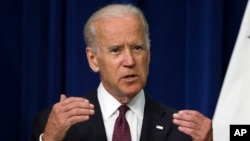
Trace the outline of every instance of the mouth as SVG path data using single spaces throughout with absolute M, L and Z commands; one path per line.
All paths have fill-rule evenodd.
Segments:
M 122 77 L 122 80 L 129 82 L 135 81 L 138 77 L 137 75 L 133 74 L 131 75 L 127 75 Z

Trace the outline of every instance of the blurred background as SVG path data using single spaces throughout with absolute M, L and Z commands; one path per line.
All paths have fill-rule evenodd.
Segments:
M 91 14 L 98 9 L 108 4 L 115 3 L 131 3 L 139 7 L 144 13 L 148 21 L 150 27 L 151 49 L 151 58 L 150 71 L 146 91 L 157 100 L 167 105 L 180 109 L 192 109 L 197 110 L 210 118 L 212 118 L 223 80 L 227 67 L 235 42 L 247 0 L 128 0 L 0 0 L 0 89 L 1 95 L 0 106 L 1 110 L 0 119 L 0 141 L 27 141 L 31 133 L 32 121 L 35 113 L 42 109 L 52 105 L 59 100 L 60 93 L 64 93 L 69 96 L 83 96 L 97 87 L 99 83 L 99 79 L 98 75 L 92 72 L 88 65 L 85 54 L 85 45 L 82 33 L 83 27 L 86 21 Z

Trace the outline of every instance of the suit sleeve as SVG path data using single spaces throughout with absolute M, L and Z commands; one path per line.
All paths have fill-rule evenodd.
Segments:
M 50 110 L 48 109 L 43 111 L 42 111 L 36 114 L 33 121 L 32 127 L 32 131 L 30 139 L 30 141 L 39 141 L 39 138 L 42 133 L 43 133 L 45 126 L 47 122 L 48 116 L 50 112 Z

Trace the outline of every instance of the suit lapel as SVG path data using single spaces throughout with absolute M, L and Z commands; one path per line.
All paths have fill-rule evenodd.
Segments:
M 146 100 L 144 114 L 142 130 L 141 134 L 140 141 L 146 141 L 159 140 L 165 140 L 172 126 L 172 115 L 167 115 L 167 113 L 160 105 L 147 95 L 145 93 Z
M 81 134 L 81 138 L 85 140 L 83 141 L 107 141 L 107 139 L 104 124 L 102 117 L 102 113 L 101 112 L 99 103 L 97 97 L 97 92 L 95 91 L 86 96 L 86 97 L 93 105 L 94 103 L 95 109 L 95 114 L 91 116 L 89 120 L 85 122 L 83 122 L 77 125 L 77 129 L 79 134 Z

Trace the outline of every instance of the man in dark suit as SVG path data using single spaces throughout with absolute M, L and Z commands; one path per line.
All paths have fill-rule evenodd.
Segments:
M 131 5 L 114 4 L 105 7 L 94 13 L 87 22 L 84 28 L 84 35 L 87 46 L 86 53 L 90 67 L 94 72 L 99 73 L 101 81 L 96 91 L 93 92 L 83 98 L 77 97 L 67 97 L 63 94 L 61 95 L 60 102 L 56 103 L 52 108 L 45 110 L 37 114 L 34 121 L 31 140 L 56 141 L 113 141 L 116 137 L 120 141 L 126 138 L 130 141 L 197 141 L 211 140 L 211 120 L 205 117 L 197 111 L 185 110 L 179 112 L 172 108 L 162 105 L 148 96 L 143 89 L 146 83 L 149 68 L 150 58 L 150 44 L 148 26 L 147 22 L 142 12 L 137 8 Z M 128 134 L 120 136 L 114 133 L 118 129 L 113 129 L 116 125 L 116 119 L 122 113 L 118 110 L 121 105 L 128 107 L 124 115 Z

